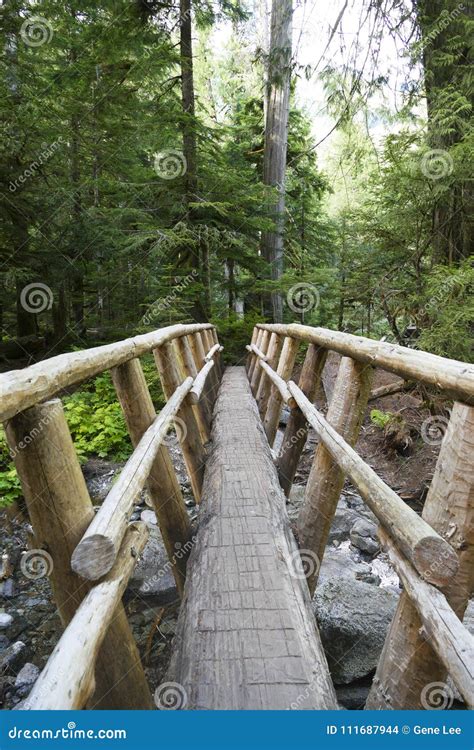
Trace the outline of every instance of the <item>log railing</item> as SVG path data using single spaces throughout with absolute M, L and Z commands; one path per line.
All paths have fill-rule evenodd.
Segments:
M 425 687 L 449 675 L 470 708 L 474 706 L 474 640 L 461 621 L 474 585 L 474 544 L 472 519 L 474 511 L 474 468 L 472 459 L 474 438 L 474 366 L 420 351 L 331 330 L 300 325 L 256 325 L 248 349 L 247 368 L 250 385 L 258 404 L 267 437 L 272 448 L 283 402 L 292 409 L 276 461 L 281 487 L 289 494 L 310 425 L 319 437 L 298 521 L 299 547 L 321 562 L 344 481 L 349 477 L 380 523 L 379 535 L 405 587 L 383 650 L 366 708 L 387 709 L 426 708 L 424 697 Z M 391 372 L 410 382 L 408 388 L 417 382 L 440 389 L 455 402 L 423 513 L 420 518 L 362 459 L 354 449 L 368 403 L 377 392 L 370 389 L 375 366 Z M 313 406 L 327 354 L 331 350 L 341 354 L 339 370 L 326 418 Z M 290 380 L 299 343 L 309 343 L 298 385 Z M 307 579 L 310 591 L 314 592 L 320 565 L 313 565 Z
M 37 556 L 49 562 L 49 576 L 64 632 L 26 702 L 24 709 L 79 709 L 83 708 L 148 709 L 154 706 L 121 598 L 148 535 L 144 524 L 128 523 L 137 496 L 147 485 L 179 593 L 183 592 L 186 564 L 186 550 L 190 550 L 191 528 L 180 487 L 164 438 L 174 421 L 195 499 L 199 503 L 212 408 L 220 379 L 219 346 L 215 329 L 211 324 L 175 325 L 114 344 L 60 356 L 0 376 L 0 414 L 22 486 L 34 534 Z M 110 369 L 134 450 L 98 512 L 94 513 L 59 397 L 64 390 Z M 153 352 L 167 403 L 157 416 L 138 357 Z

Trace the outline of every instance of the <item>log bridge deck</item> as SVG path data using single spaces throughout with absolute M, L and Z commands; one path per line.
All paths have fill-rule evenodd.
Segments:
M 392 560 L 404 588 L 383 649 L 365 709 L 425 709 L 450 706 L 455 698 L 447 680 L 448 674 L 469 708 L 474 708 L 474 639 L 461 621 L 474 585 L 474 461 L 474 366 L 427 353 L 330 330 L 298 325 L 258 324 L 253 331 L 246 367 L 222 368 L 217 331 L 210 323 L 171 326 L 103 347 L 61 355 L 0 376 L 0 419 L 20 478 L 37 549 L 27 552 L 46 566 L 64 632 L 22 708 L 26 710 L 191 708 L 195 709 L 337 709 L 337 701 L 311 605 L 332 522 L 346 476 L 353 483 L 379 523 L 379 535 Z M 454 401 L 449 420 L 432 416 L 421 426 L 428 443 L 444 432 L 434 475 L 420 517 L 354 451 L 371 393 L 374 366 L 441 391 Z M 129 523 L 136 500 L 146 484 L 182 603 L 168 675 L 153 697 L 121 599 L 149 532 L 144 523 Z M 98 511 L 94 513 L 60 398 L 69 387 L 110 370 L 134 450 Z M 311 425 L 319 438 L 298 519 L 298 548 L 290 527 L 285 505 Z M 195 536 L 164 437 L 174 421 L 195 502 L 201 504 Z M 326 416 L 317 411 L 314 403 L 329 350 L 342 356 Z M 157 416 L 139 358 L 152 352 L 167 402 Z M 283 402 L 291 409 L 277 460 L 272 452 Z M 297 384 L 291 380 L 299 346 L 308 345 Z M 441 684 L 443 695 L 428 693 Z
M 212 433 L 213 446 L 206 464 L 197 541 L 189 559 L 185 594 L 178 624 L 176 644 L 169 677 L 185 688 L 188 709 L 323 709 L 336 707 L 336 700 L 299 559 L 299 552 L 289 526 L 284 497 L 244 367 L 226 368 L 215 407 Z

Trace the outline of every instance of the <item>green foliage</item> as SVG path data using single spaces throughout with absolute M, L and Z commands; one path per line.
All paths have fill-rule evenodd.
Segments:
M 79 390 L 63 400 L 65 414 L 79 460 L 83 462 L 92 456 L 118 461 L 124 461 L 130 456 L 132 449 L 124 419 L 110 375 L 105 372 L 89 382 Z M 0 427 L 0 507 L 9 504 L 22 496 L 20 483 L 7 444 L 4 432 Z M 146 380 L 156 409 L 161 409 L 165 402 L 156 368 L 152 355 L 146 355 L 141 361 Z
M 392 421 L 395 415 L 390 412 L 384 412 L 380 410 L 374 409 L 370 412 L 371 422 L 381 429 L 385 429 L 388 424 Z
M 256 323 L 262 323 L 262 316 L 256 312 L 246 314 L 244 317 L 238 317 L 234 314 L 220 320 L 213 321 L 218 328 L 219 332 L 219 339 L 225 349 L 222 354 L 225 364 L 232 365 L 242 365 L 246 359 L 247 353 L 245 346 L 250 343 L 253 329 Z

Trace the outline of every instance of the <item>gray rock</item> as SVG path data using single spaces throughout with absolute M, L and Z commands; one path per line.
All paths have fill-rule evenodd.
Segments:
M 10 614 L 6 613 L 0 613 L 0 630 L 4 630 L 8 628 L 13 622 L 13 618 Z
M 359 549 L 372 555 L 377 554 L 380 550 L 380 546 L 376 537 L 377 535 L 377 526 L 369 520 L 359 518 L 354 524 L 350 532 L 350 539 L 352 544 Z
M 10 644 L 10 640 L 4 635 L 0 633 L 0 652 L 4 651 Z
M 338 506 L 335 513 L 331 526 L 328 539 L 329 543 L 345 541 L 349 539 L 351 530 L 357 521 L 361 520 L 361 518 L 357 511 L 343 506 Z
M 323 559 L 319 574 L 318 586 L 330 581 L 345 578 L 362 580 L 366 580 L 372 576 L 370 564 L 355 561 L 347 551 L 327 547 Z
M 17 675 L 15 681 L 15 688 L 27 686 L 29 687 L 33 685 L 37 679 L 40 673 L 40 669 L 35 665 L 31 663 L 26 663 L 21 669 Z
M 383 646 L 386 635 L 398 601 L 398 596 L 393 592 L 347 577 L 327 582 L 317 588 L 313 605 L 332 676 L 335 684 L 346 684 L 367 675 L 375 669 Z
M 128 592 L 137 594 L 142 597 L 153 597 L 154 604 L 164 604 L 177 598 L 177 593 L 170 563 L 162 539 L 161 534 L 157 526 L 150 525 L 149 530 L 149 538 L 139 561 L 129 582 Z
M 0 655 L 0 673 L 1 673 L 11 670 L 15 672 L 19 670 L 26 660 L 26 647 L 25 643 L 21 641 L 17 641 L 6 648 Z
M 337 686 L 336 691 L 337 699 L 340 705 L 349 710 L 361 710 L 363 709 L 370 690 L 370 685 L 361 685 L 357 683 L 352 685 Z
M 148 510 L 144 510 L 141 514 L 141 520 L 145 523 L 146 523 L 148 527 L 157 525 L 157 520 L 156 515 L 154 511 Z
M 4 581 L 1 586 L 0 592 L 0 596 L 4 598 L 8 599 L 16 597 L 18 593 L 17 588 L 15 582 L 12 578 L 9 578 Z

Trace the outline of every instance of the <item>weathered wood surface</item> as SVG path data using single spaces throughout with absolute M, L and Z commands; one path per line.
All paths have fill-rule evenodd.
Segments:
M 281 412 L 283 398 L 277 386 L 272 383 L 266 411 L 263 420 L 264 429 L 270 446 L 272 448 L 275 439 Z M 276 370 L 277 375 L 285 382 L 291 377 L 299 346 L 299 342 L 290 338 L 285 338 Z
M 285 380 L 277 374 L 277 372 L 270 367 L 265 361 L 259 359 L 258 363 L 258 367 L 264 371 L 278 391 L 284 403 L 292 409 L 296 407 L 296 402 L 289 391 Z
M 331 526 L 345 479 L 345 474 L 322 441 L 316 449 L 306 487 L 304 501 L 298 519 L 299 540 L 302 548 L 313 552 L 321 564 L 326 547 Z M 351 358 L 343 357 L 340 362 L 338 372 L 327 415 L 327 422 L 351 445 L 355 445 L 362 425 L 373 374 L 373 368 L 355 361 Z M 308 584 L 311 594 L 315 590 L 319 573 L 319 565 L 308 574 Z
M 180 443 L 188 475 L 196 502 L 200 503 L 205 460 L 205 453 L 199 428 L 193 407 L 183 400 L 177 415 L 177 433 Z M 173 394 L 187 376 L 182 370 L 180 360 L 177 355 L 177 351 L 173 343 L 168 343 L 153 352 L 164 394 L 169 401 Z
M 416 384 L 412 382 L 400 381 L 381 386 L 372 390 L 369 397 L 368 401 L 371 402 L 375 400 L 399 393 L 400 392 L 405 392 L 415 389 Z
M 296 324 L 285 325 L 279 324 L 258 324 L 257 328 L 276 332 L 282 335 L 291 336 L 298 340 L 314 343 L 337 352 L 343 356 L 348 356 L 358 361 L 385 369 L 407 380 L 416 380 L 440 388 L 453 398 L 471 405 L 474 405 L 474 365 L 402 346 L 328 329 L 307 326 Z
M 69 386 L 79 383 L 104 371 L 136 357 L 149 353 L 154 349 L 178 337 L 213 328 L 211 324 L 190 324 L 169 326 L 150 333 L 141 335 L 108 345 L 87 349 L 83 351 L 58 355 L 21 370 L 16 370 L 0 375 L 0 422 L 18 413 L 39 402 L 50 398 Z
M 189 394 L 189 397 L 192 404 L 199 404 L 203 395 L 204 390 L 208 376 L 210 372 L 215 365 L 214 359 L 210 361 L 209 360 L 199 372 L 194 380 L 194 382 Z
M 38 549 L 30 552 L 40 567 L 42 559 L 49 576 L 56 605 L 64 628 L 71 621 L 78 607 L 91 588 L 91 584 L 81 579 L 71 570 L 70 561 L 72 553 L 94 516 L 92 505 L 69 431 L 60 399 L 55 399 L 27 410 L 13 417 L 7 424 L 7 437 L 11 450 L 16 449 L 15 462 L 21 482 Z M 154 706 L 136 645 L 122 603 L 118 601 L 113 618 L 97 659 L 95 677 L 97 686 L 89 708 L 108 709 L 150 709 Z
M 258 388 L 255 395 L 255 396 L 262 419 L 265 415 L 271 390 L 271 382 L 262 369 L 262 372 Z M 270 339 L 266 356 L 269 364 L 275 371 L 278 365 L 279 358 L 283 344 L 283 338 L 273 332 Z
M 108 576 L 91 589 L 83 601 L 54 649 L 32 691 L 22 706 L 22 710 L 82 710 L 93 694 L 95 687 L 95 665 L 98 653 L 103 642 L 132 572 L 148 538 L 148 532 L 145 524 L 135 524 L 128 528 L 121 547 L 120 554 Z
M 134 504 L 142 491 L 149 476 L 161 445 L 165 438 L 172 421 L 190 390 L 193 381 L 190 376 L 175 391 L 160 413 L 145 433 L 108 494 L 99 510 L 74 551 L 71 560 L 71 567 L 76 573 L 89 580 L 96 580 L 102 577 L 112 568 L 122 541 Z
M 260 367 L 256 367 L 254 371 L 254 376 L 251 385 L 252 392 L 255 398 L 258 392 L 262 378 L 264 377 L 264 373 Z M 268 362 L 268 355 L 271 338 L 271 334 L 264 330 L 261 342 L 261 348 L 260 350 L 263 356 L 264 361 Z
M 379 533 L 383 546 L 388 550 L 389 556 L 403 584 L 405 591 L 418 612 L 424 628 L 425 639 L 429 639 L 430 644 L 466 702 L 469 708 L 474 708 L 474 638 L 464 626 L 448 603 L 443 593 L 420 578 L 407 560 L 403 557 L 385 532 L 381 531 Z
M 174 340 L 177 354 L 179 356 L 182 372 L 186 376 L 190 376 L 195 381 L 201 368 L 197 369 L 188 337 L 184 336 Z M 210 423 L 209 414 L 204 407 L 204 400 L 200 403 L 194 403 L 189 398 L 189 402 L 193 405 L 193 409 L 200 433 L 202 443 L 205 444 L 210 440 Z
M 458 556 L 459 568 L 456 576 L 441 589 L 458 617 L 461 621 L 474 588 L 474 466 L 472 459 L 474 452 L 474 409 L 456 402 L 453 407 L 449 424 L 441 446 L 435 471 L 424 506 L 422 517 L 442 536 L 449 541 Z M 427 685 L 445 682 L 447 671 L 434 650 L 424 628 L 417 610 L 407 593 L 403 591 L 384 645 L 367 703 L 367 709 L 423 709 L 423 691 Z M 441 556 L 435 563 L 439 566 L 445 565 Z M 446 701 L 451 697 L 446 690 Z
M 308 425 L 306 418 L 301 410 L 297 407 L 292 409 L 285 431 L 278 457 L 277 468 L 280 484 L 287 497 L 289 496 L 299 460 L 307 439 Z M 321 380 L 321 376 L 327 357 L 327 350 L 310 343 L 306 354 L 299 380 L 299 387 L 311 402 L 314 402 Z
M 226 370 L 214 414 L 212 450 L 207 463 L 197 539 L 189 560 L 185 590 L 168 678 L 182 685 L 187 695 L 186 707 L 192 709 L 323 709 L 338 708 L 325 657 L 316 627 L 297 547 L 289 528 L 284 496 L 279 486 L 270 451 L 243 367 L 231 367 Z
M 296 384 L 290 381 L 288 387 L 311 425 L 338 466 L 352 481 L 374 514 L 416 569 L 426 580 L 437 585 L 442 585 L 454 578 L 459 566 L 457 556 L 450 544 L 435 531 L 407 505 L 403 501 L 372 469 L 308 401 Z
M 181 489 L 167 446 L 163 443 L 159 448 L 151 468 L 146 484 L 151 499 L 179 593 L 183 593 L 187 558 L 185 554 L 176 555 L 176 551 L 186 549 L 186 544 L 191 536 L 191 526 Z M 133 447 L 136 448 L 146 431 L 156 419 L 156 413 L 139 359 L 133 359 L 112 370 L 111 375 L 125 418 Z

